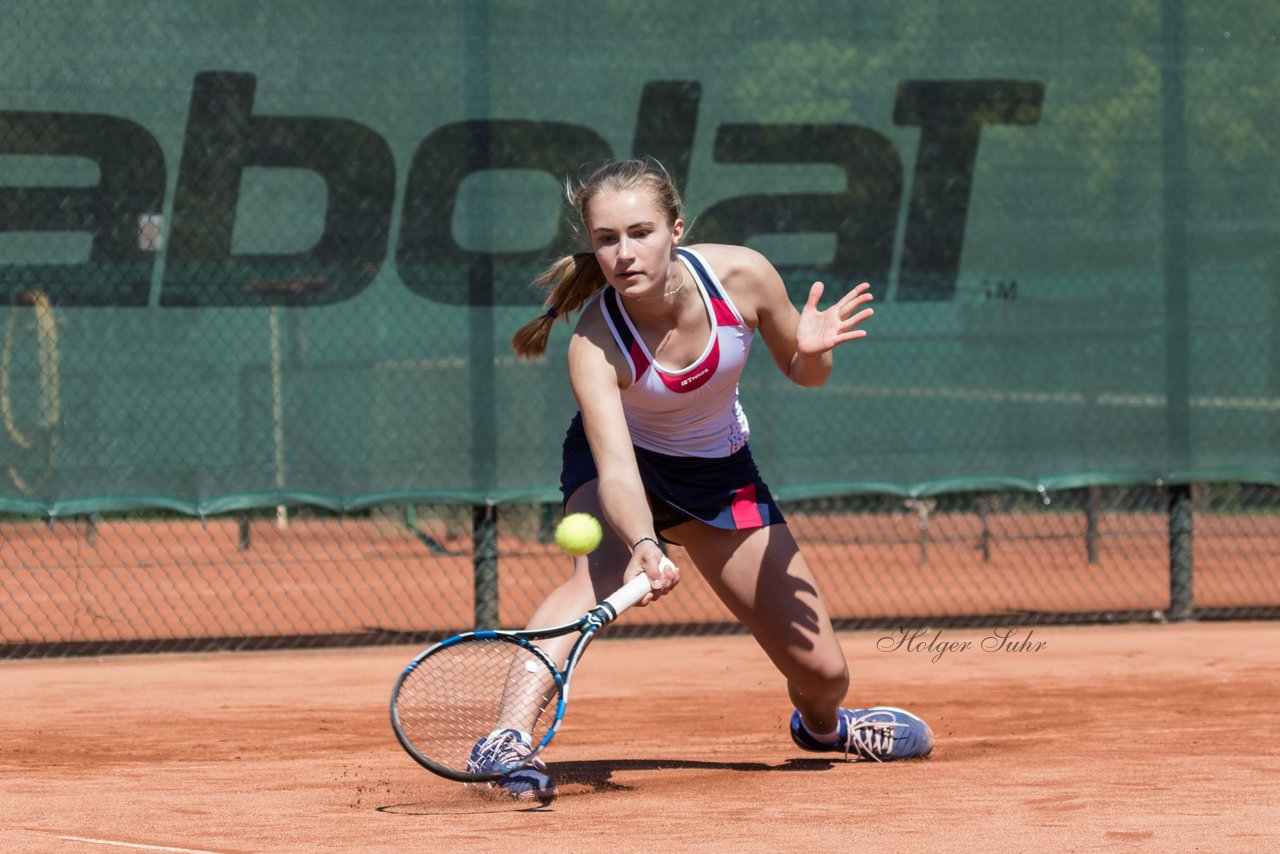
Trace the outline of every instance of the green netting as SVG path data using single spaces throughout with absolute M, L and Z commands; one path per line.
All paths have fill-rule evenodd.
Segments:
M 815 277 L 842 287 L 869 279 L 879 296 L 870 338 L 839 353 L 832 381 L 820 391 L 793 388 L 759 352 L 741 387 L 765 475 L 783 497 L 1214 480 L 1280 483 L 1280 259 L 1277 230 L 1280 45 L 1272 5 L 1254 0 L 1044 3 L 986 2 L 596 3 L 442 2 L 39 2 L 13 3 L 0 39 L 0 324 L 3 336 L 0 511 L 61 514 L 158 506 L 203 513 L 299 501 L 348 510 L 391 500 L 469 503 L 554 500 L 561 438 L 574 406 L 562 370 L 568 330 L 559 326 L 545 362 L 517 364 L 505 343 L 537 307 L 527 279 L 571 241 L 558 182 L 606 158 L 656 154 L 683 185 L 696 241 L 744 241 L 773 257 L 798 303 Z

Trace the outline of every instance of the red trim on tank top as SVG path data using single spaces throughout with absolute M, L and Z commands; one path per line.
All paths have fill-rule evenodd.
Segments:
M 649 368 L 650 362 L 636 336 L 628 336 L 632 338 L 629 344 L 629 352 L 630 358 L 633 364 L 634 375 L 633 382 L 638 381 Z
M 657 364 L 653 365 L 655 371 L 669 390 L 676 393 L 686 393 L 694 391 L 704 385 L 715 373 L 719 363 L 720 350 L 718 337 L 713 331 L 713 337 L 711 349 L 706 358 L 693 367 L 678 374 L 670 374 L 662 370 Z
M 734 327 L 741 324 L 730 305 L 723 299 L 709 295 L 714 317 L 717 326 L 727 326 Z

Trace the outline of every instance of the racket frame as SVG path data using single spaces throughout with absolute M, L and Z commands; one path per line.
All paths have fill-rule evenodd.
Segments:
M 392 729 L 402 748 L 418 763 L 439 776 L 461 782 L 484 782 L 498 779 L 532 764 L 557 733 L 567 706 L 571 677 L 585 649 L 600 630 L 642 599 L 652 589 L 648 577 L 642 574 L 634 578 L 576 620 L 553 627 L 519 630 L 482 629 L 460 633 L 440 641 L 421 652 L 408 664 L 395 683 L 390 700 L 390 713 Z M 553 720 L 544 735 L 520 763 L 488 774 L 465 772 L 439 764 L 428 757 L 414 745 L 403 729 L 398 705 L 401 689 L 406 679 L 429 657 L 459 644 L 477 639 L 505 642 L 529 651 L 546 667 L 554 679 L 556 700 Z M 554 663 L 546 652 L 532 641 L 568 635 L 575 632 L 580 635 L 568 654 L 563 671 Z

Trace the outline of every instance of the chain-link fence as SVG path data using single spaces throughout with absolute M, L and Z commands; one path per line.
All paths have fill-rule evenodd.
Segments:
M 1269 614 L 1279 603 L 1273 519 L 1280 473 L 1280 258 L 1275 247 L 1280 37 L 1270 6 L 1257 0 L 1090 0 L 1070 5 L 957 2 L 652 3 L 640 21 L 631 5 L 486 1 L 202 3 L 195 0 L 13 2 L 0 43 L 0 537 L 6 651 L 249 646 L 402 638 L 496 620 L 517 624 L 566 567 L 549 547 L 562 435 L 575 407 L 563 371 L 569 331 L 558 325 L 545 361 L 517 363 L 505 341 L 539 306 L 528 280 L 574 241 L 560 183 L 610 158 L 652 154 L 668 167 L 686 198 L 691 242 L 744 242 L 772 258 L 797 304 L 816 278 L 834 288 L 870 280 L 878 299 L 869 338 L 841 350 L 822 389 L 795 389 L 758 353 L 741 382 L 754 451 L 844 621 L 1131 618 Z M 665 626 L 719 627 L 729 618 L 694 583 L 660 618 Z
M 345 517 L 298 507 L 284 517 L 268 511 L 194 520 L 184 516 L 115 516 L 44 520 L 5 518 L 0 524 L 4 576 L 0 657 L 166 650 L 246 649 L 421 642 L 478 625 L 523 626 L 544 595 L 571 570 L 550 536 L 561 511 L 555 505 L 381 506 Z M 1022 626 L 1079 621 L 1264 618 L 1280 616 L 1280 491 L 1272 487 L 1200 483 L 1189 491 L 1153 487 L 1091 488 L 1054 493 L 958 493 L 911 499 L 885 495 L 784 502 L 790 523 L 817 576 L 839 628 L 968 625 Z M 643 636 L 740 631 L 678 547 L 670 552 L 684 569 L 682 587 L 658 606 L 629 612 L 612 632 Z

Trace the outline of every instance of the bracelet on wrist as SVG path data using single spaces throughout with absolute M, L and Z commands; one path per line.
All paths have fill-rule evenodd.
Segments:
M 642 543 L 646 541 L 651 542 L 661 550 L 661 545 L 654 537 L 646 536 L 641 538 L 631 544 L 630 549 L 632 552 Z

